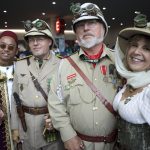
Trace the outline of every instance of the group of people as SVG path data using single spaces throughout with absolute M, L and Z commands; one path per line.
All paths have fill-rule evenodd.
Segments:
M 70 9 L 73 14 L 73 30 L 76 36 L 80 50 L 76 53 L 66 58 L 62 59 L 57 58 L 52 50 L 55 43 L 55 40 L 48 24 L 44 20 L 37 19 L 32 22 L 24 22 L 25 32 L 24 38 L 27 43 L 33 55 L 15 62 L 15 57 L 18 43 L 16 34 L 11 31 L 6 31 L 0 34 L 0 84 L 7 88 L 0 88 L 0 133 L 9 132 L 10 137 L 8 142 L 5 134 L 0 135 L 0 148 L 6 149 L 41 150 L 135 150 L 150 150 L 150 142 L 149 138 L 150 134 L 150 77 L 150 26 L 145 15 L 141 14 L 134 18 L 134 27 L 126 28 L 119 32 L 114 50 L 109 49 L 104 43 L 104 40 L 107 35 L 108 29 L 107 23 L 100 9 L 96 4 L 90 3 L 85 3 L 81 5 L 78 3 L 72 5 Z M 6 124 L 8 124 L 8 131 L 6 131 Z M 7 101 L 7 106 L 4 105 L 4 101 Z

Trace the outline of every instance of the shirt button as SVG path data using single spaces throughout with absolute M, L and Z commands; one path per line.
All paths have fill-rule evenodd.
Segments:
M 96 81 L 98 79 L 95 78 L 94 80 Z
M 93 109 L 94 111 L 98 109 L 98 107 L 93 107 Z
M 37 95 L 34 97 L 39 98 L 39 96 Z
M 96 125 L 98 125 L 98 122 L 95 122 Z

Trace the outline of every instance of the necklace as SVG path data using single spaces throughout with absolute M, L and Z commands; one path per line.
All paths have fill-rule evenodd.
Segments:
M 132 93 L 137 89 L 134 89 L 131 85 L 127 85 L 127 89 L 128 88 L 130 93 Z
M 137 90 L 135 89 L 130 85 L 128 85 L 126 86 L 129 92 L 132 96 L 129 96 L 125 99 L 124 104 L 127 104 L 130 100 L 131 102 L 131 100 L 133 96 L 132 94 Z
M 124 102 L 124 104 L 126 104 L 130 101 L 131 101 L 132 96 L 131 98 L 130 96 L 126 98 Z

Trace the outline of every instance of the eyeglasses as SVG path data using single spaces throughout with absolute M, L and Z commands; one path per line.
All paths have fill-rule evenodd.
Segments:
M 0 44 L 0 49 L 4 50 L 6 48 L 6 46 L 9 51 L 13 51 L 15 48 L 15 46 L 14 45 L 10 45 L 3 43 Z
M 34 27 L 38 30 L 42 30 L 49 29 L 49 30 L 51 29 L 47 26 L 46 22 L 43 21 L 38 19 L 35 23 L 31 22 L 30 20 L 24 21 L 23 20 L 25 31 L 28 32 L 29 31 Z
M 85 13 L 90 16 L 95 16 L 99 15 L 102 16 L 103 15 L 101 11 L 99 10 L 101 9 L 96 8 L 94 4 L 90 4 L 83 8 L 82 9 L 80 3 L 73 4 L 73 2 L 70 8 L 70 9 L 72 12 L 74 16 L 74 19 L 76 19 L 80 17 L 80 15 L 81 17 L 83 13 Z

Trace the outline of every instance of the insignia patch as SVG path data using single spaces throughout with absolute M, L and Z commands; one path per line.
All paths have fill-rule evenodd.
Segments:
M 76 75 L 77 77 L 76 73 L 72 74 L 67 76 L 67 80 L 69 84 L 70 85 L 74 83 L 76 79 Z
M 21 85 L 20 83 L 20 90 L 23 91 L 23 87 L 24 88 L 22 83 Z
M 67 80 L 69 80 L 76 77 L 76 73 L 72 74 L 67 76 Z
M 27 74 L 19 74 L 23 77 Z
M 107 66 L 103 65 L 101 67 L 100 65 L 100 70 L 104 77 L 103 78 L 104 83 L 105 82 L 110 82 L 107 80 L 109 80 L 107 75 L 106 77 L 107 71 Z
M 47 92 L 51 91 L 50 90 L 50 85 L 52 78 L 48 78 L 50 79 L 47 79 Z

